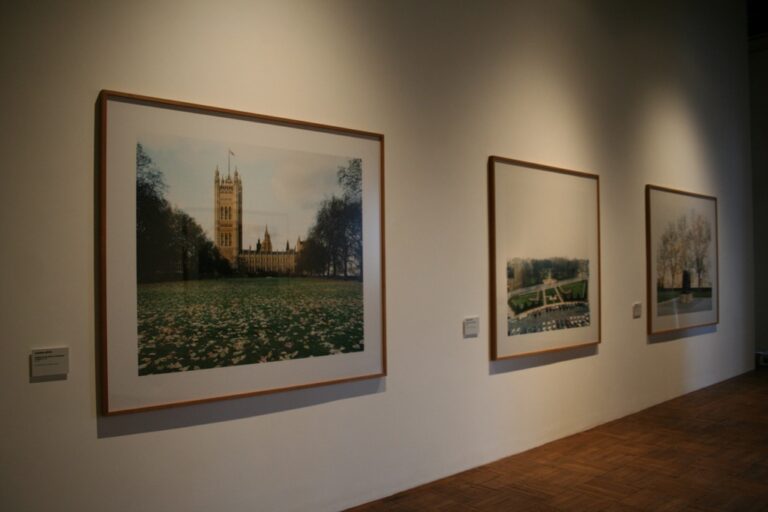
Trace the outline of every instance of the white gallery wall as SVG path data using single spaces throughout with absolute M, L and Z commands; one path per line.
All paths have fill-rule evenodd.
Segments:
M 740 2 L 570 0 L 462 1 L 139 1 L 129 2 L 16 2 L 4 5 L 0 29 L 3 184 L 0 190 L 0 337 L 0 509 L 18 511 L 62 510 L 159 511 L 333 511 L 374 499 L 566 436 L 750 370 L 754 345 L 752 199 L 749 159 L 748 66 L 745 12 Z M 385 133 L 388 377 L 382 379 L 112 418 L 97 415 L 95 231 L 95 102 L 100 89 L 111 89 Z M 493 154 L 599 174 L 601 191 L 603 343 L 597 348 L 490 364 L 488 353 L 488 247 L 486 161 Z M 631 303 L 645 300 L 644 186 L 649 183 L 718 196 L 721 322 L 715 327 L 649 341 L 644 318 L 632 320 Z M 70 346 L 70 374 L 65 381 L 29 383 L 28 354 L 32 347 Z M 461 339 L 461 319 L 478 314 L 482 333 L 476 340 Z

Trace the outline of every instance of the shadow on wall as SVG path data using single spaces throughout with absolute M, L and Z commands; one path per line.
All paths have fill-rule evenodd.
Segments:
M 597 355 L 599 345 L 592 345 L 583 347 L 561 350 L 505 360 L 490 361 L 489 374 L 494 375 L 554 364 L 564 361 L 578 359 Z
M 385 392 L 385 380 L 381 378 L 263 395 L 245 398 L 230 399 L 206 403 L 114 416 L 99 416 L 97 420 L 97 438 L 105 438 L 194 426 L 246 418 L 317 405 L 360 396 Z
M 687 329 L 666 333 L 662 333 L 654 335 L 648 335 L 648 344 L 662 343 L 680 340 L 684 338 L 699 336 L 705 334 L 711 334 L 717 331 L 717 325 L 711 325 L 709 326 L 694 327 Z

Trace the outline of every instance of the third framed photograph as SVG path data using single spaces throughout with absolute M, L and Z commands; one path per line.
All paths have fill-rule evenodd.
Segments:
M 599 177 L 595 175 L 495 156 L 490 156 L 488 166 L 490 249 L 491 359 L 495 360 L 597 344 L 601 334 L 600 278 Z
M 652 335 L 717 324 L 719 319 L 718 276 L 717 198 L 713 197 L 651 185 L 646 185 L 647 300 L 649 305 L 648 334 Z

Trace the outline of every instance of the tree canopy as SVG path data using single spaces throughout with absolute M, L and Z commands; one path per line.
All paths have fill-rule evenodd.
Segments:
M 669 223 L 660 237 L 656 255 L 657 275 L 657 287 L 662 288 L 685 288 L 684 280 L 686 273 L 696 275 L 696 287 L 701 288 L 706 286 L 705 280 L 708 276 L 709 250 L 712 239 L 712 230 L 710 224 L 703 215 L 692 210 L 688 215 L 682 215 L 676 220 Z
M 362 163 L 360 159 L 351 159 L 346 166 L 338 167 L 337 178 L 342 191 L 341 197 L 333 196 L 322 203 L 312 227 L 304 244 L 297 263 L 297 270 L 303 274 L 339 277 L 354 277 L 362 280 L 363 263 L 362 202 Z
M 137 282 L 148 282 L 209 277 L 231 273 L 229 262 L 221 256 L 212 241 L 207 238 L 203 229 L 192 217 L 180 209 L 172 207 L 165 197 L 168 187 L 164 180 L 162 172 L 155 164 L 139 142 L 136 148 L 136 224 L 137 250 Z

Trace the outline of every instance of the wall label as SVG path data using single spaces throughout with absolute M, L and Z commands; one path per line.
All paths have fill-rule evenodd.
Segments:
M 463 338 L 474 338 L 478 337 L 479 331 L 479 317 L 472 317 L 470 318 L 465 318 L 463 321 Z
M 31 370 L 31 376 L 34 377 L 67 376 L 69 368 L 69 347 L 60 347 L 58 348 L 35 349 L 30 352 Z

